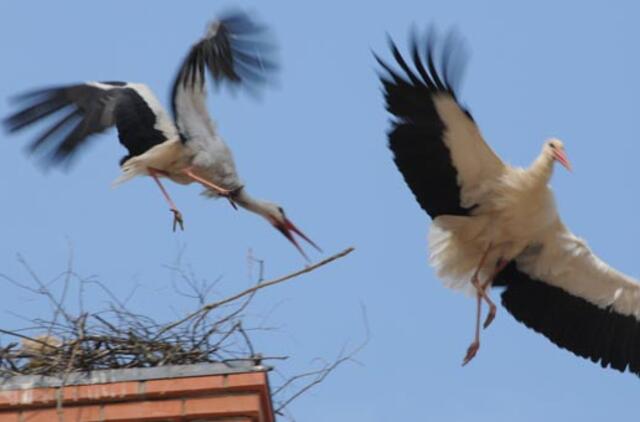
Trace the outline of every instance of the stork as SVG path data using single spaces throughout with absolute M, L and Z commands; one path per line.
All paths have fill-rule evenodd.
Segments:
M 173 118 L 169 117 L 149 87 L 143 84 L 127 82 L 91 82 L 36 90 L 16 97 L 24 106 L 4 121 L 11 133 L 52 116 L 53 124 L 30 144 L 30 151 L 42 153 L 45 163 L 49 165 L 69 164 L 93 135 L 116 125 L 120 142 L 129 152 L 120 162 L 122 173 L 113 184 L 118 185 L 136 176 L 150 176 L 159 187 L 174 216 L 173 231 L 178 226 L 183 230 L 183 217 L 160 180 L 163 176 L 179 184 L 200 183 L 206 188 L 202 194 L 211 197 L 227 197 L 233 206 L 238 205 L 263 217 L 287 238 L 308 261 L 307 256 L 293 235 L 297 235 L 319 250 L 318 246 L 291 222 L 281 206 L 272 202 L 256 199 L 248 193 L 237 173 L 232 153 L 221 137 L 206 108 L 205 66 L 216 83 L 245 87 L 254 90 L 266 81 L 269 75 L 277 67 L 270 55 L 274 47 L 265 40 L 265 28 L 243 12 L 233 12 L 209 24 L 204 37 L 193 45 L 183 62 L 174 81 L 171 102 Z
M 397 66 L 391 66 L 376 55 L 387 108 L 392 118 L 388 141 L 396 165 L 420 205 L 432 219 L 428 238 L 429 260 L 446 286 L 471 293 L 476 299 L 475 336 L 462 362 L 465 366 L 476 354 L 480 345 L 480 324 L 482 304 L 490 306 L 483 326 L 487 328 L 495 316 L 496 308 L 489 295 L 490 286 L 503 286 L 502 304 L 516 319 L 545 336 L 557 345 L 581 356 L 622 371 L 627 369 L 640 375 L 640 285 L 638 281 L 613 269 L 596 256 L 583 240 L 574 235 L 564 224 L 558 214 L 549 183 L 555 163 L 571 169 L 563 143 L 557 139 L 545 140 L 540 154 L 528 168 L 513 167 L 503 162 L 485 142 L 476 123 L 457 98 L 457 88 L 466 58 L 461 40 L 452 32 L 437 52 L 433 32 L 424 43 L 413 33 L 410 42 L 410 62 L 406 60 L 390 38 L 390 47 Z

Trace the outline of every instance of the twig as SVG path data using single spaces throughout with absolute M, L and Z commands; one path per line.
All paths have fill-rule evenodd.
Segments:
M 354 361 L 354 357 L 367 345 L 370 339 L 370 330 L 365 306 L 361 304 L 361 309 L 363 318 L 363 322 L 365 326 L 365 338 L 358 346 L 349 353 L 345 354 L 344 348 L 340 352 L 335 360 L 330 364 L 326 365 L 318 370 L 304 373 L 293 376 L 286 380 L 282 385 L 275 389 L 272 395 L 276 396 L 298 380 L 312 376 L 316 376 L 312 381 L 302 387 L 296 392 L 287 398 L 279 402 L 278 405 L 274 411 L 276 414 L 283 415 L 283 411 L 288 405 L 307 391 L 324 381 L 326 377 L 342 364 L 348 361 Z
M 305 274 L 351 253 L 354 249 L 348 248 L 343 251 L 306 268 L 269 281 L 264 282 L 264 262 L 259 260 L 258 282 L 249 288 L 226 298 L 204 305 L 214 283 L 199 279 L 192 273 L 177 267 L 171 269 L 174 276 L 179 275 L 187 286 L 190 298 L 196 302 L 195 311 L 174 321 L 160 323 L 149 317 L 134 312 L 99 280 L 94 278 L 85 278 L 73 271 L 73 260 L 69 259 L 66 270 L 46 283 L 31 269 L 23 258 L 18 258 L 31 277 L 30 284 L 21 284 L 0 273 L 0 281 L 4 279 L 45 299 L 54 305 L 51 319 L 27 318 L 28 328 L 12 331 L 0 329 L 0 333 L 22 339 L 23 343 L 13 342 L 0 348 L 0 376 L 27 375 L 47 375 L 61 378 L 63 387 L 67 384 L 68 378 L 75 371 L 178 365 L 209 362 L 226 362 L 237 359 L 287 359 L 287 356 L 263 357 L 254 347 L 252 335 L 256 330 L 270 330 L 260 321 L 251 326 L 245 324 L 245 313 L 258 291 Z M 319 369 L 294 376 L 283 383 L 273 394 L 295 390 L 294 394 L 278 402 L 277 411 L 282 412 L 288 404 L 322 381 L 343 362 L 353 361 L 354 356 L 365 344 L 349 352 L 344 348 L 333 362 L 323 364 Z M 90 313 L 85 311 L 83 300 L 85 289 L 98 289 L 107 293 L 106 307 Z M 74 290 L 80 293 L 76 311 L 66 307 Z M 58 405 L 59 418 L 63 416 L 61 396 Z M 47 335 L 30 335 L 35 332 Z
M 327 264 L 343 257 L 354 251 L 355 248 L 349 247 L 343 251 L 312 265 L 300 270 L 279 278 L 258 284 L 235 295 L 229 297 L 223 300 L 206 305 L 195 311 L 183 318 L 167 325 L 156 334 L 156 338 L 168 331 L 178 326 L 203 313 L 207 313 L 214 309 L 236 300 L 242 297 L 264 288 L 290 280 L 301 275 L 312 271 Z
M 17 333 L 19 332 L 4 330 L 5 329 L 0 329 L 0 333 L 1 333 L 21 338 L 25 340 L 27 340 L 35 342 L 40 344 L 46 347 L 49 347 L 49 344 L 43 341 L 24 335 Z

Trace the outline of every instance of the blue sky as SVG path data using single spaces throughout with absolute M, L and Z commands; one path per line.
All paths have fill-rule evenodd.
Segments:
M 315 357 L 331 358 L 345 345 L 356 346 L 364 336 L 360 304 L 366 307 L 372 340 L 358 358 L 362 365 L 346 365 L 291 407 L 299 421 L 477 420 L 481 421 L 598 420 L 636 416 L 638 377 L 603 369 L 558 348 L 520 324 L 499 307 L 497 319 L 485 334 L 479 356 L 466 368 L 459 366 L 473 334 L 474 301 L 443 288 L 426 262 L 426 235 L 429 221 L 403 183 L 385 146 L 388 117 L 384 110 L 371 49 L 389 57 L 384 33 L 388 32 L 403 46 L 411 23 L 445 29 L 455 25 L 466 38 L 472 54 L 459 98 L 469 107 L 489 143 L 509 163 L 527 166 L 538 154 L 544 139 L 553 135 L 563 139 L 575 172 L 557 171 L 552 182 L 564 222 L 610 264 L 632 275 L 640 275 L 637 257 L 639 153 L 637 124 L 640 68 L 638 6 L 631 2 L 562 2 L 455 1 L 323 2 L 256 1 L 239 3 L 273 27 L 280 48 L 282 69 L 277 83 L 257 101 L 223 92 L 213 95 L 208 104 L 236 158 L 242 176 L 252 194 L 281 203 L 294 222 L 323 247 L 327 255 L 354 244 L 358 250 L 349 257 L 297 281 L 263 292 L 252 311 L 280 328 L 260 340 L 262 353 L 293 356 L 285 370 L 305 370 Z M 188 302 L 172 293 L 168 266 L 184 248 L 184 259 L 201 278 L 221 278 L 220 295 L 247 288 L 246 250 L 266 260 L 268 278 L 297 269 L 305 263 L 283 237 L 256 216 L 198 196 L 199 188 L 166 184 L 185 216 L 186 232 L 170 231 L 171 216 L 152 180 L 138 179 L 112 191 L 122 150 L 113 131 L 98 137 L 70 172 L 41 170 L 23 151 L 34 130 L 0 141 L 0 272 L 20 280 L 26 277 L 15 256 L 21 253 L 45 280 L 64 270 L 71 243 L 77 272 L 95 276 L 123 296 L 137 283 L 141 285 L 132 305 L 159 318 L 171 318 L 188 310 Z M 112 1 L 105 3 L 78 1 L 25 1 L 0 3 L 0 40 L 3 57 L 0 84 L 0 116 L 9 114 L 9 96 L 33 87 L 88 80 L 126 80 L 148 83 L 165 105 L 177 65 L 209 20 L 231 2 Z M 2 327 L 16 328 L 24 324 L 8 311 L 34 315 L 47 314 L 45 306 L 14 287 L 3 283 L 0 304 Z M 97 294 L 89 300 L 97 307 L 107 299 Z

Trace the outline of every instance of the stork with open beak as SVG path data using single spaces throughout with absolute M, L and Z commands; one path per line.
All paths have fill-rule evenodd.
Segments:
M 13 132 L 51 117 L 52 125 L 30 144 L 30 151 L 41 153 L 47 165 L 69 164 L 93 135 L 116 126 L 120 142 L 129 152 L 120 162 L 122 173 L 115 181 L 115 186 L 141 175 L 153 177 L 174 215 L 173 230 L 178 226 L 183 230 L 183 217 L 161 181 L 163 177 L 181 184 L 199 183 L 205 187 L 203 194 L 210 197 L 226 197 L 233 206 L 237 204 L 263 217 L 279 231 L 308 259 L 293 235 L 299 236 L 319 250 L 316 244 L 300 231 L 285 215 L 281 206 L 251 197 L 238 175 L 231 151 L 221 137 L 207 111 L 205 69 L 209 71 L 215 84 L 224 84 L 256 90 L 262 86 L 277 67 L 272 57 L 273 45 L 269 43 L 265 28 L 244 12 L 232 12 L 208 25 L 205 35 L 193 45 L 183 62 L 173 84 L 171 103 L 173 120 L 165 111 L 151 90 L 144 84 L 125 82 L 91 82 L 36 90 L 16 97 L 23 107 L 5 120 L 6 127 Z
M 572 170 L 563 143 L 557 139 L 549 139 L 543 144 L 541 153 L 528 168 L 513 167 L 503 162 L 485 142 L 471 115 L 457 100 L 457 84 L 462 73 L 466 56 L 460 39 L 453 34 L 447 37 L 438 56 L 433 32 L 424 44 L 413 33 L 410 49 L 411 62 L 407 62 L 394 43 L 390 41 L 392 54 L 400 71 L 376 56 L 382 70 L 380 76 L 387 107 L 392 119 L 388 140 L 396 165 L 420 205 L 432 219 L 429 236 L 430 261 L 447 287 L 466 291 L 476 297 L 475 336 L 463 360 L 466 365 L 476 354 L 480 345 L 480 325 L 482 302 L 490 307 L 483 326 L 487 328 L 495 316 L 496 308 L 489 295 L 489 286 L 505 286 L 501 302 L 515 318 L 548 338 L 559 346 L 581 356 L 622 371 L 627 368 L 640 375 L 640 285 L 638 281 L 611 268 L 594 254 L 583 240 L 575 236 L 563 223 L 556 209 L 554 195 L 548 185 L 556 162 Z

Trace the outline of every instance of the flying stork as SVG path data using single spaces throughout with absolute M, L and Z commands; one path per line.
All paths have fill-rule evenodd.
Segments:
M 591 251 L 585 241 L 574 235 L 563 223 L 557 212 L 553 194 L 548 185 L 556 162 L 571 170 L 563 143 L 557 139 L 549 139 L 543 144 L 541 153 L 528 168 L 513 167 L 503 162 L 485 142 L 470 113 L 457 100 L 457 87 L 466 59 L 460 39 L 453 33 L 448 36 L 437 54 L 433 32 L 425 44 L 412 33 L 410 44 L 411 65 L 402 55 L 390 38 L 390 49 L 399 69 L 391 66 L 376 56 L 381 68 L 380 77 L 388 111 L 392 116 L 388 140 L 396 164 L 417 201 L 432 219 L 428 239 L 430 262 L 447 287 L 467 291 L 476 297 L 477 307 L 474 338 L 463 360 L 465 366 L 479 350 L 481 309 L 483 301 L 490 307 L 483 326 L 487 328 L 495 316 L 496 308 L 489 295 L 489 286 L 503 286 L 502 305 L 519 321 L 547 337 L 557 345 L 581 356 L 622 371 L 627 369 L 640 375 L 640 284 L 634 279 L 611 268 Z
M 274 203 L 257 199 L 250 195 L 238 175 L 231 151 L 220 136 L 213 120 L 209 117 L 206 105 L 205 66 L 216 84 L 226 83 L 254 90 L 268 80 L 269 74 L 277 67 L 270 55 L 274 48 L 265 38 L 265 28 L 243 12 L 233 12 L 209 24 L 204 37 L 194 44 L 181 65 L 173 85 L 171 103 L 173 118 L 169 117 L 149 87 L 143 84 L 127 82 L 91 82 L 36 90 L 18 96 L 17 100 L 23 104 L 21 109 L 4 120 L 10 132 L 14 132 L 50 117 L 53 124 L 30 144 L 30 151 L 42 153 L 46 165 L 68 165 L 92 136 L 116 125 L 120 142 L 129 152 L 120 162 L 122 173 L 113 184 L 118 185 L 136 176 L 148 175 L 156 182 L 174 215 L 173 230 L 179 225 L 183 230 L 183 217 L 160 180 L 165 177 L 180 184 L 201 183 L 205 188 L 203 195 L 211 197 L 227 197 L 233 206 L 238 205 L 263 217 L 278 230 L 307 258 L 293 234 L 297 234 L 317 249 L 320 249 L 288 219 L 282 207 Z

